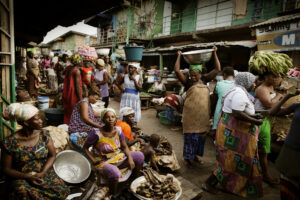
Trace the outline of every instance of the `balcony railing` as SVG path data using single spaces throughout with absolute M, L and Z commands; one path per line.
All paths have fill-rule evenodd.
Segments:
M 232 23 L 232 6 L 225 4 L 218 8 L 218 4 L 214 5 L 200 7 L 195 9 L 188 12 L 180 13 L 173 13 L 172 15 L 166 16 L 162 18 L 153 20 L 148 19 L 136 19 L 140 20 L 129 26 L 131 27 L 128 34 L 130 39 L 135 39 L 148 40 L 157 37 L 170 35 L 185 32 L 190 32 L 194 31 L 220 27 L 225 26 L 230 26 Z M 121 25 L 117 25 L 117 29 L 101 30 L 100 44 L 106 44 L 121 43 L 126 42 L 128 28 L 126 23 Z M 231 1 L 223 1 L 227 3 Z

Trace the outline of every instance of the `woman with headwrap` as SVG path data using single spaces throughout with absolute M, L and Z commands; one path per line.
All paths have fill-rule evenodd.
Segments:
M 109 78 L 107 70 L 105 68 L 105 63 L 103 59 L 98 59 L 96 63 L 96 67 L 94 80 L 94 84 L 95 84 L 100 88 L 101 92 L 101 100 L 106 103 L 105 104 L 104 107 L 107 108 L 109 104 L 109 95 L 108 84 Z
M 203 164 L 203 162 L 198 156 L 202 157 L 204 153 L 205 136 L 209 132 L 210 128 L 210 93 L 209 89 L 201 80 L 201 68 L 198 66 L 191 66 L 190 69 L 189 75 L 193 85 L 189 88 L 186 94 L 186 97 L 184 101 L 182 117 L 183 132 L 184 136 L 183 158 L 184 164 L 188 165 L 192 165 L 191 161 L 193 160 L 199 163 L 199 164 Z
M 11 135 L 6 138 L 5 139 L 2 144 L 3 154 L 3 170 L 5 174 L 13 178 L 10 194 L 10 199 L 66 199 L 69 193 L 68 187 L 64 184 L 63 180 L 58 177 L 52 168 L 54 162 L 56 157 L 56 154 L 53 142 L 49 134 L 49 131 L 42 130 L 42 121 L 39 114 L 39 110 L 34 105 L 14 103 L 8 106 L 2 116 L 8 120 L 14 120 L 23 126 L 22 130 Z
M 135 122 L 139 122 L 141 118 L 141 106 L 139 93 L 142 89 L 142 77 L 138 74 L 137 70 L 140 68 L 139 63 L 131 62 L 128 63 L 129 69 L 129 73 L 124 75 L 122 73 L 117 79 L 117 85 L 120 90 L 125 93 L 122 96 L 120 106 L 120 110 L 124 107 L 130 107 L 134 109 L 135 113 Z M 125 90 L 121 87 L 121 86 L 124 82 Z
M 137 176 L 141 169 L 144 161 L 144 155 L 140 152 L 130 152 L 126 143 L 125 138 L 122 131 L 120 127 L 115 126 L 117 119 L 116 114 L 114 110 L 109 108 L 105 108 L 101 113 L 101 120 L 104 124 L 104 126 L 100 128 L 96 128 L 90 132 L 85 143 L 83 147 L 84 151 L 93 163 L 95 169 L 101 173 L 105 178 L 109 180 L 111 192 L 115 195 L 117 191 L 119 178 L 126 179 L 129 178 L 124 176 L 128 175 L 128 168 L 135 171 L 135 175 Z M 93 153 L 88 150 L 92 145 L 95 151 Z
M 258 140 L 258 125 L 262 124 L 263 120 L 254 118 L 255 112 L 253 101 L 254 100 L 248 92 L 254 89 L 256 77 L 252 74 L 248 72 L 239 72 L 235 79 L 235 85 L 231 88 L 227 90 L 223 96 L 222 103 L 222 114 L 217 127 L 216 138 L 215 142 L 216 148 L 217 169 L 213 173 L 202 186 L 205 190 L 215 193 L 215 187 L 219 182 L 226 191 L 230 192 L 243 197 L 254 198 L 258 198 L 263 196 L 262 181 L 261 168 L 260 168 L 257 144 Z
M 193 81 L 192 81 L 190 76 L 188 76 L 186 77 L 180 70 L 181 54 L 183 53 L 180 51 L 178 51 L 178 55 L 174 68 L 175 74 L 176 72 L 177 77 L 185 87 L 185 91 L 188 91 L 189 88 L 193 86 Z M 206 74 L 201 74 L 201 76 L 200 78 L 203 82 L 205 84 L 210 81 L 214 79 L 221 70 L 221 66 L 216 52 L 217 52 L 217 47 L 214 46 L 214 53 L 213 51 L 214 58 L 214 62 L 215 68 L 210 72 Z M 202 64 L 198 64 L 200 65 L 190 65 L 190 70 L 202 72 Z
M 82 65 L 82 59 L 81 55 L 77 54 L 75 54 L 71 57 L 71 61 L 72 65 L 68 66 L 66 69 L 65 74 L 64 85 L 63 94 L 64 114 L 64 124 L 69 124 L 72 113 L 76 103 L 82 99 L 82 83 L 80 71 L 79 69 Z
M 28 91 L 31 97 L 37 98 L 38 96 L 38 90 L 39 76 L 40 72 L 38 64 L 34 58 L 34 54 L 32 52 L 28 52 L 27 59 L 27 66 L 28 70 L 27 72 L 28 86 Z

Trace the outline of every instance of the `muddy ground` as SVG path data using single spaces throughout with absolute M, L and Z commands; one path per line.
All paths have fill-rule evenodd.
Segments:
M 154 133 L 158 134 L 162 136 L 166 136 L 171 143 L 176 153 L 181 169 L 174 173 L 175 176 L 181 176 L 189 181 L 199 188 L 199 193 L 201 190 L 201 185 L 211 173 L 215 167 L 215 149 L 212 137 L 207 137 L 205 148 L 204 159 L 203 159 L 205 163 L 202 165 L 196 165 L 191 168 L 185 166 L 182 161 L 183 135 L 181 131 L 172 131 L 169 126 L 162 125 L 159 120 L 159 118 L 156 118 L 156 110 L 151 108 L 146 110 L 142 110 L 142 118 L 138 125 L 138 126 L 142 128 L 143 132 L 149 135 Z M 240 197 L 231 194 L 220 192 L 216 195 L 211 194 L 203 191 L 203 199 L 208 200 L 232 200 L 245 199 Z M 265 183 L 263 184 L 264 196 L 262 199 L 269 200 L 280 200 L 279 186 L 275 187 L 272 187 Z M 109 107 L 114 108 L 118 113 L 119 109 L 119 102 L 111 98 Z M 269 162 L 271 173 L 274 177 L 279 177 L 279 173 L 275 168 L 274 163 Z

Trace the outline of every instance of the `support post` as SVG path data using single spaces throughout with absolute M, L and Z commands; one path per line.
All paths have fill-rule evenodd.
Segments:
M 160 76 L 164 75 L 163 74 L 163 69 L 164 71 L 163 67 L 164 69 L 163 64 L 163 56 L 161 52 L 159 55 L 159 60 L 160 72 Z

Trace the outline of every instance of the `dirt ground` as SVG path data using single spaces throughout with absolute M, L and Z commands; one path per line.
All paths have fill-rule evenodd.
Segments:
M 191 168 L 188 168 L 183 164 L 182 159 L 183 139 L 183 135 L 181 131 L 173 131 L 167 126 L 161 124 L 156 116 L 156 110 L 151 108 L 147 110 L 142 110 L 142 118 L 138 125 L 142 129 L 144 133 L 150 135 L 154 133 L 158 134 L 162 136 L 166 136 L 171 143 L 176 153 L 181 169 L 174 173 L 175 176 L 181 176 L 197 186 L 199 189 L 199 193 L 201 190 L 201 185 L 208 177 L 215 168 L 215 149 L 212 138 L 208 137 L 207 138 L 205 146 L 204 160 L 205 164 L 201 166 L 198 165 Z M 203 199 L 208 200 L 232 200 L 245 199 L 240 197 L 231 194 L 220 192 L 216 195 L 211 194 L 203 191 Z M 263 186 L 264 197 L 261 199 L 270 200 L 280 200 L 279 186 L 272 187 L 264 183 Z M 269 162 L 271 173 L 274 177 L 279 177 L 279 174 L 272 162 Z M 112 98 L 111 99 L 109 107 L 114 108 L 118 113 L 119 109 L 119 103 Z

